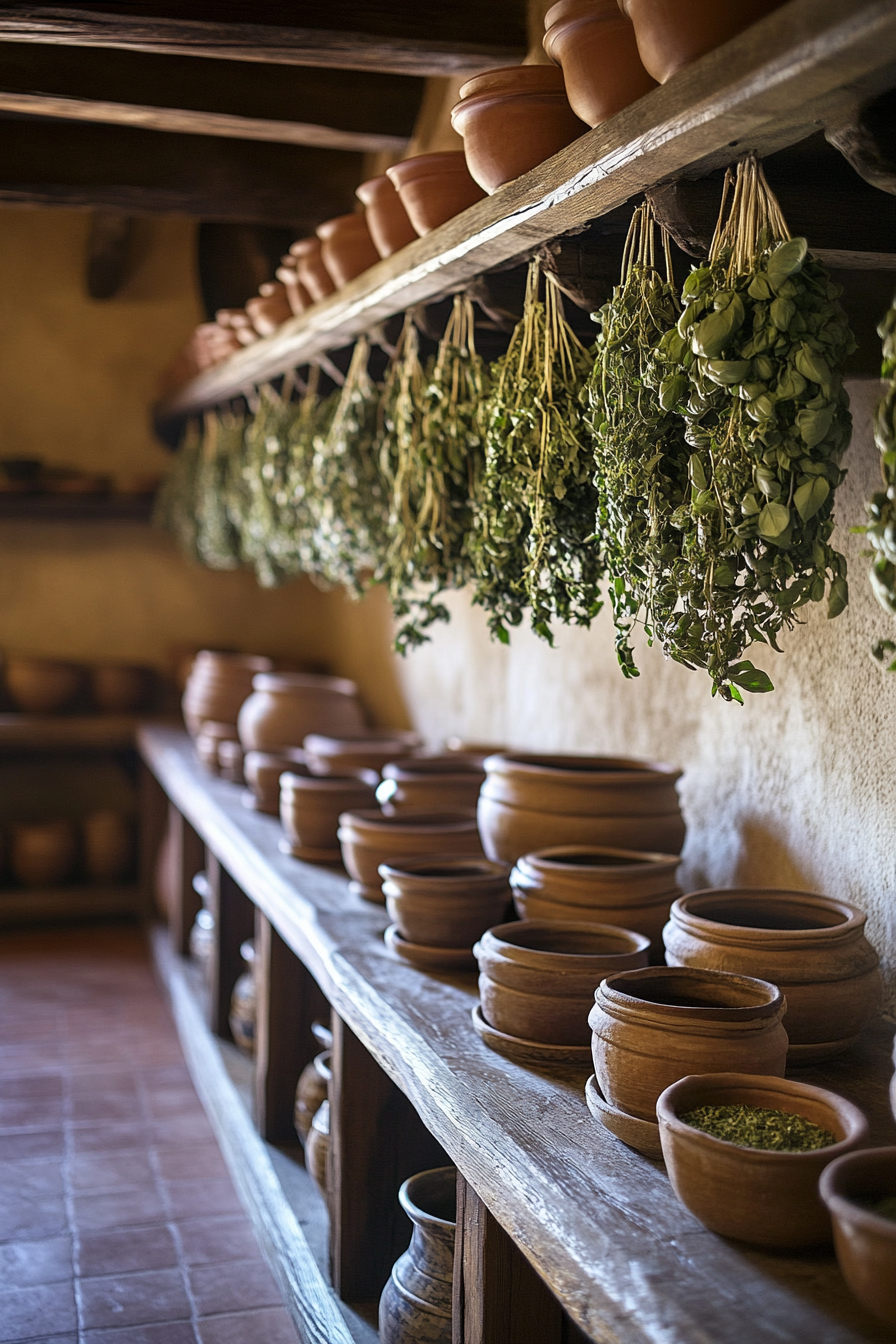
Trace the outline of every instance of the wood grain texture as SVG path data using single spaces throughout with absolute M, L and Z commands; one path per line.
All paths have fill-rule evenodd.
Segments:
M 156 865 L 168 822 L 170 804 L 163 790 L 150 770 L 140 760 L 137 779 L 138 801 L 137 861 L 139 895 L 142 917 L 149 924 L 158 918 L 158 905 L 156 893 Z
M 197 915 L 202 906 L 201 899 L 194 889 L 193 878 L 205 866 L 205 849 L 202 839 L 174 805 L 169 803 L 168 822 L 171 839 L 175 852 L 172 862 L 172 867 L 175 874 L 175 884 L 172 892 L 173 906 L 169 913 L 169 932 L 173 949 L 178 955 L 185 956 L 189 954 L 190 934 Z
M 125 750 L 134 747 L 139 720 L 136 716 L 88 714 L 82 715 L 33 715 L 21 713 L 0 713 L 0 755 L 9 752 L 33 751 L 86 750 L 109 751 Z
M 222 865 L 214 853 L 207 851 L 205 866 L 209 889 L 208 906 L 215 920 L 215 934 L 209 968 L 209 1028 L 216 1035 L 227 1041 L 233 1040 L 228 1019 L 233 986 L 244 968 L 239 949 L 242 942 L 253 935 L 255 926 L 255 909 L 251 901 Z

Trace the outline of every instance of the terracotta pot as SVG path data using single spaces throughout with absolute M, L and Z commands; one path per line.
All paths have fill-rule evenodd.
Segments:
M 417 156 L 387 168 L 387 175 L 395 186 L 404 207 L 418 235 L 425 235 L 484 197 L 485 191 L 472 179 L 463 151 L 446 151 Z
M 279 814 L 293 856 L 309 862 L 340 862 L 341 854 L 338 838 L 339 818 L 343 812 L 375 807 L 376 776 L 371 772 L 360 772 L 363 777 L 320 776 L 290 771 L 280 776 Z
M 253 797 L 255 810 L 274 816 L 279 816 L 280 806 L 280 778 L 286 772 L 298 773 L 304 770 L 304 753 L 299 749 L 284 749 L 278 752 L 246 751 L 243 760 L 243 768 L 245 779 Z
M 826 1167 L 820 1180 L 820 1195 L 831 1217 L 838 1264 L 849 1289 L 864 1307 L 891 1326 L 896 1326 L 896 1222 L 873 1212 L 866 1204 L 888 1196 L 896 1196 L 896 1146 L 846 1154 Z
M 184 719 L 189 732 L 195 736 L 206 721 L 228 724 L 235 728 L 240 707 L 252 690 L 252 679 L 256 674 L 271 670 L 271 660 L 266 657 L 202 650 L 196 654 L 187 679 L 182 700 Z
M 151 668 L 133 665 L 109 663 L 92 666 L 89 671 L 90 688 L 92 700 L 99 710 L 109 713 L 130 713 L 144 708 L 152 693 L 154 682 L 154 674 Z
M 232 991 L 228 1021 L 234 1041 L 239 1048 L 249 1054 L 254 1054 L 255 1048 L 256 1018 L 256 984 L 254 971 L 255 947 L 253 940 L 247 940 L 240 946 L 240 954 L 246 966 L 246 970 L 237 980 Z
M 405 1181 L 399 1191 L 399 1202 L 414 1226 L 410 1246 L 394 1265 L 379 1304 L 379 1344 L 452 1344 L 452 1289 L 456 1218 L 456 1168 L 446 1167 L 420 1173 Z
M 293 243 L 290 247 L 290 253 L 295 258 L 298 279 L 314 303 L 323 300 L 336 291 L 336 286 L 323 261 L 321 249 L 321 240 L 316 237 L 309 237 Z
M 195 750 L 200 763 L 211 773 L 216 775 L 220 773 L 220 748 L 223 743 L 231 742 L 235 739 L 236 729 L 234 724 L 202 720 L 194 739 Z
M 231 740 L 223 740 L 218 743 L 217 750 L 219 773 L 222 778 L 232 783 L 239 784 L 245 784 L 244 768 L 244 752 L 240 742 Z
M 567 98 L 562 71 L 551 65 L 518 65 L 476 75 L 461 86 L 461 100 L 451 111 L 451 124 L 463 138 L 466 159 L 472 178 L 489 193 L 529 171 L 584 134 L 588 128 L 574 113 Z
M 377 792 L 377 799 L 388 816 L 414 810 L 436 810 L 475 809 L 485 773 L 477 759 L 454 753 L 442 755 L 414 756 L 399 762 L 389 761 L 382 768 L 383 781 Z
M 77 828 L 74 821 L 65 818 L 44 822 L 16 822 L 11 829 L 11 871 L 16 882 L 27 887 L 52 886 L 65 881 L 72 875 L 77 855 Z
M 588 1021 L 593 1030 L 592 1047 L 596 1078 L 604 1098 L 612 1106 L 644 1120 L 654 1121 L 657 1097 L 668 1087 L 684 1075 L 733 1071 L 783 1077 L 788 1039 L 783 1027 L 784 997 L 775 985 L 756 979 L 719 972 L 682 968 L 651 967 L 610 976 L 599 986 Z
M 324 1100 L 314 1116 L 305 1144 L 305 1165 L 322 1195 L 326 1200 L 328 1185 L 327 1171 L 328 1163 L 330 1111 L 329 1100 Z
M 344 865 L 354 880 L 352 885 L 355 893 L 374 903 L 385 904 L 378 865 L 401 859 L 435 854 L 470 855 L 482 856 L 482 850 L 474 814 L 468 811 L 408 814 L 398 817 L 388 817 L 378 810 L 365 809 L 346 812 L 340 816 L 338 833 Z
M 414 240 L 418 235 L 390 178 L 384 174 L 360 184 L 355 193 L 365 206 L 365 215 L 370 234 L 379 257 L 384 258 L 392 255 Z
M 18 710 L 34 714 L 51 714 L 65 709 L 75 697 L 82 683 L 82 669 L 74 664 L 47 659 L 10 655 L 6 661 L 6 684 L 8 692 Z
M 233 333 L 241 346 L 245 346 L 254 343 L 259 337 L 246 310 L 235 308 L 224 308 L 216 311 L 216 320 L 219 326 Z
M 256 331 L 262 337 L 273 335 L 281 325 L 292 318 L 292 311 L 286 293 L 285 286 L 279 281 L 262 283 L 257 297 L 250 298 L 246 303 L 246 311 Z
M 784 1023 L 790 1042 L 788 1061 L 791 1065 L 812 1063 L 846 1050 L 880 1009 L 882 992 L 879 958 L 865 936 L 866 915 L 854 907 L 828 897 L 811 893 L 755 888 L 697 891 L 675 901 L 664 937 L 668 965 L 701 967 L 755 976 L 778 985 L 788 1000 Z
M 309 293 L 298 277 L 295 258 L 291 256 L 281 258 L 281 265 L 275 272 L 276 278 L 283 284 L 285 293 L 292 315 L 298 315 L 311 305 L 313 301 Z
M 487 856 L 513 863 L 523 854 L 558 845 L 587 845 L 672 854 L 680 852 L 686 834 L 675 787 L 681 773 L 671 767 L 627 758 L 503 753 L 485 759 L 486 780 L 480 793 L 477 815 Z
M 198 912 L 189 937 L 189 947 L 190 955 L 199 967 L 205 980 L 209 983 L 215 947 L 216 933 L 215 918 L 209 907 L 209 886 L 205 871 L 195 874 L 192 884 L 194 891 L 199 895 L 202 902 L 202 909 Z
M 379 875 L 383 880 L 382 890 L 390 917 L 405 941 L 429 947 L 470 948 L 489 927 L 503 919 L 510 897 L 508 866 L 481 859 L 448 855 L 380 864 Z
M 620 9 L 633 23 L 641 60 L 646 70 L 660 83 L 664 83 L 678 71 L 709 51 L 721 45 L 781 5 L 785 0 L 618 0 Z
M 316 231 L 321 243 L 321 255 L 323 263 L 338 288 L 341 288 L 380 260 L 380 256 L 375 246 L 363 211 L 331 219 L 320 225 Z
M 558 0 L 545 14 L 544 51 L 562 70 L 569 103 L 577 116 L 589 126 L 596 127 L 655 87 L 657 83 L 642 65 L 633 26 L 620 12 L 617 0 Z
M 648 938 L 627 930 L 605 925 L 526 921 L 499 925 L 486 932 L 474 949 L 480 968 L 479 986 L 483 1017 L 490 1025 L 512 1037 L 556 1045 L 587 1045 L 590 1038 L 588 1022 L 596 988 L 607 975 L 647 965 Z
M 328 1098 L 328 1088 L 332 1075 L 330 1050 L 326 1050 L 315 1057 L 303 1070 L 298 1082 L 295 1099 L 294 1122 L 297 1134 L 302 1144 L 306 1143 L 312 1124 L 314 1116 Z
M 247 698 L 238 715 L 239 737 L 245 750 L 279 751 L 283 747 L 300 748 L 305 738 L 312 733 L 343 735 L 363 733 L 365 725 L 356 685 L 347 679 L 299 673 L 269 673 L 254 677 L 252 694 Z
M 87 815 L 82 824 L 83 864 L 86 876 L 91 880 L 103 882 L 119 882 L 125 879 L 132 870 L 134 862 L 134 830 L 131 818 L 113 810 L 100 810 Z
M 386 763 L 396 758 L 412 755 L 422 741 L 417 733 L 399 730 L 387 730 L 382 732 L 369 731 L 347 737 L 327 736 L 321 733 L 311 733 L 305 739 L 303 744 L 310 770 L 322 775 L 335 774 L 345 776 L 356 770 L 365 769 L 379 772 Z
M 729 1072 L 685 1077 L 665 1089 L 658 1099 L 656 1109 L 664 1159 L 674 1191 L 683 1204 L 712 1232 L 758 1245 L 791 1249 L 823 1244 L 831 1240 L 831 1221 L 818 1195 L 819 1176 L 832 1161 L 867 1141 L 868 1125 L 859 1109 L 833 1092 L 784 1079 Z M 800 1116 L 834 1134 L 838 1142 L 824 1148 L 799 1153 L 761 1150 L 726 1142 L 681 1122 L 679 1115 L 703 1106 L 741 1105 L 786 1111 Z
M 524 919 L 594 922 L 617 925 L 645 935 L 651 940 L 650 959 L 662 961 L 662 932 L 672 902 L 680 892 L 674 881 L 679 860 L 676 855 L 620 850 L 590 846 L 558 846 L 523 855 L 510 874 L 517 914 Z

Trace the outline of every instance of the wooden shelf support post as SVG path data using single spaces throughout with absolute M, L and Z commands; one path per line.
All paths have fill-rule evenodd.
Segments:
M 209 973 L 209 1027 L 213 1033 L 225 1040 L 233 1041 L 228 1018 L 233 987 L 243 968 L 239 950 L 243 941 L 253 936 L 255 927 L 255 907 L 214 855 L 207 849 L 205 866 L 209 887 L 209 905 L 215 920 L 215 935 Z
M 147 765 L 140 761 L 138 787 L 138 867 L 139 897 L 143 918 L 148 922 L 153 922 L 156 917 L 156 867 L 160 849 L 163 842 L 170 804 L 164 791 Z
M 169 831 L 169 843 L 173 846 L 172 869 L 174 879 L 172 891 L 173 907 L 169 914 L 169 929 L 172 947 L 178 955 L 185 956 L 189 954 L 190 933 L 202 903 L 193 886 L 193 878 L 205 866 L 205 850 L 202 840 L 190 824 L 173 804 L 169 803 L 168 821 Z

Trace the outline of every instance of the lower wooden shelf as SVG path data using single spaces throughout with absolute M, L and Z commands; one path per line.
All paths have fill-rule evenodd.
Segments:
M 138 888 L 136 883 L 99 885 L 95 883 L 73 884 L 55 887 L 0 889 L 0 927 L 25 925 L 56 919 L 88 919 L 139 913 Z

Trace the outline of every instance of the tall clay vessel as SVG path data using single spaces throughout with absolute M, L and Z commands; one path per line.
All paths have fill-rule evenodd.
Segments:
M 455 1236 L 456 1171 L 453 1166 L 422 1172 L 406 1180 L 399 1190 L 399 1201 L 413 1224 L 411 1245 L 395 1264 L 380 1300 L 379 1327 L 381 1344 L 452 1344 L 452 1285 Z

